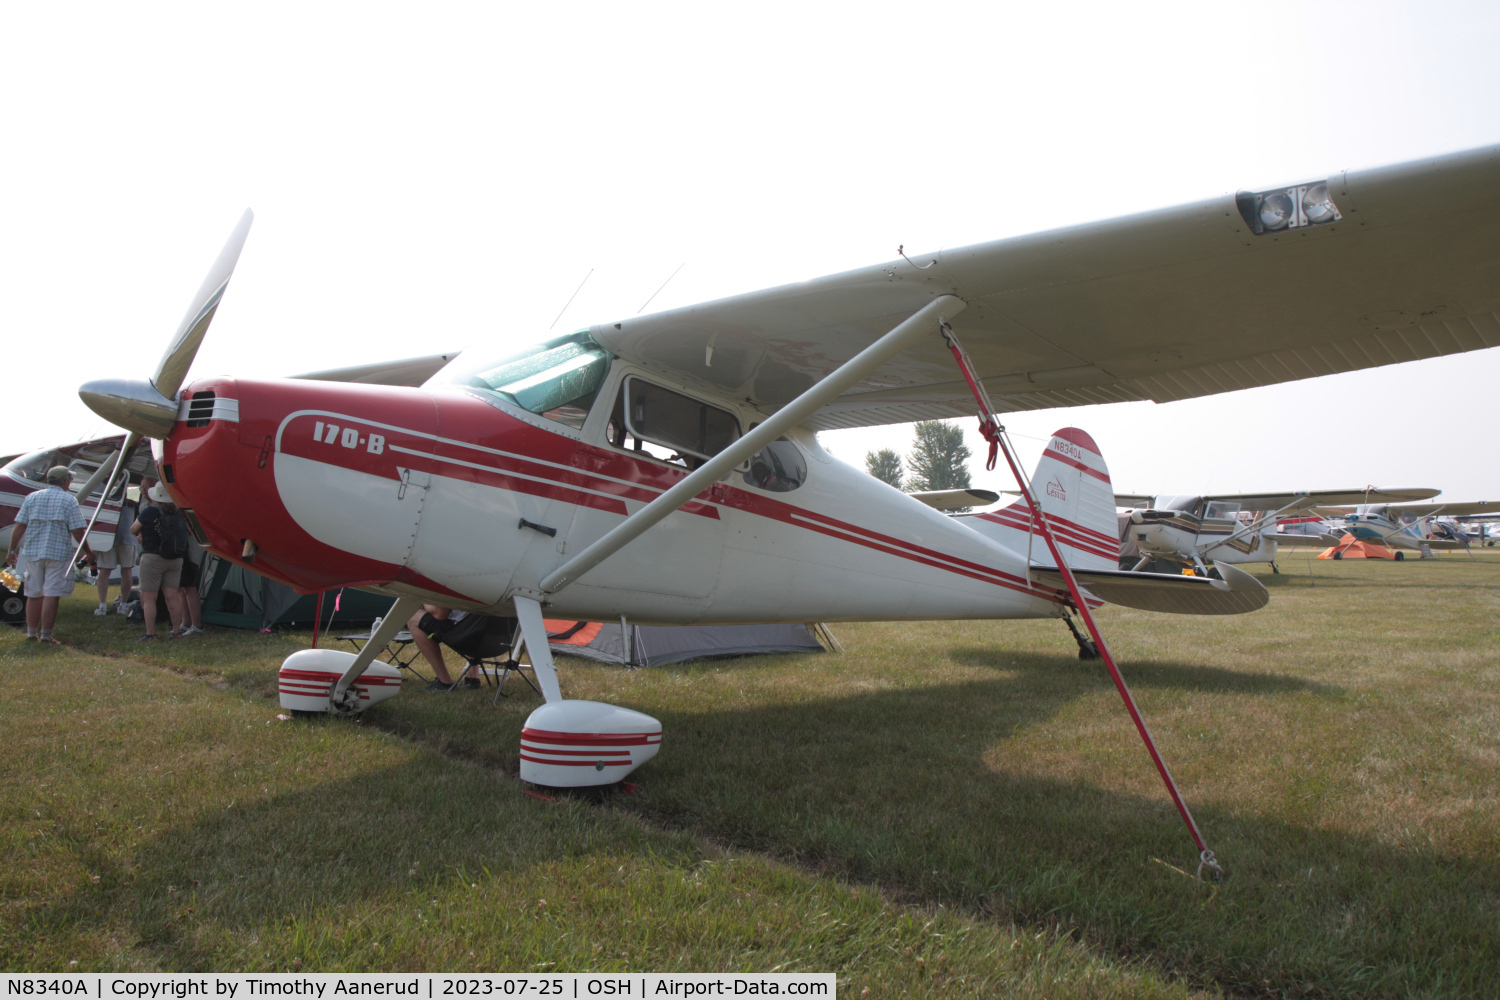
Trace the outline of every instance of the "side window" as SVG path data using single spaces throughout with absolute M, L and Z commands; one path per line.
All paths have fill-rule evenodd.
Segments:
M 664 460 L 695 468 L 739 438 L 740 431 L 738 419 L 730 412 L 632 376 L 624 379 L 606 432 L 608 439 L 614 446 L 643 452 Z
M 751 459 L 749 470 L 743 474 L 744 481 L 749 485 L 771 492 L 789 492 L 800 487 L 806 479 L 807 467 L 801 452 L 784 437 L 773 442 Z

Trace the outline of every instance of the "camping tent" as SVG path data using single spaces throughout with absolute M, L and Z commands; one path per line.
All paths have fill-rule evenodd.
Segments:
M 291 588 L 214 556 L 205 554 L 199 589 L 205 623 L 239 629 L 263 629 L 274 625 L 311 626 L 316 611 L 317 594 L 301 595 Z M 388 612 L 392 604 L 391 598 L 348 589 L 326 593 L 321 626 L 326 627 L 368 623 Z
M 659 665 L 717 656 L 801 652 L 821 652 L 824 648 L 812 630 L 823 626 L 795 624 L 768 625 L 666 626 L 645 626 L 549 620 L 545 623 L 551 638 L 549 645 L 554 653 L 584 657 L 602 662 L 640 666 Z

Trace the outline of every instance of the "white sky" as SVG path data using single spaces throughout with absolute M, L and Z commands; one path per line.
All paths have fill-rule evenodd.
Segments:
M 0 328 L 5 350 L 3 454 L 109 432 L 76 398 L 77 384 L 94 377 L 147 377 L 212 260 L 246 205 L 258 221 L 193 373 L 269 376 L 447 350 L 480 341 L 517 346 L 542 336 L 585 274 L 595 272 L 556 330 L 632 315 L 678 264 L 687 264 L 651 307 L 669 307 L 888 260 L 896 249 L 956 246 L 1500 141 L 1500 4 L 808 4 L 782 5 L 300 4 L 8 5 L 0 19 Z M 1397 485 L 1437 486 L 1458 500 L 1500 497 L 1493 452 L 1500 349 L 1168 405 L 1125 404 L 1011 417 L 1028 465 L 1052 429 L 1074 423 L 1101 442 L 1118 490 L 1180 492 Z M 910 441 L 903 427 L 824 434 L 834 453 L 858 463 L 867 448 Z M 1002 477 L 976 471 L 976 485 L 1005 488 Z

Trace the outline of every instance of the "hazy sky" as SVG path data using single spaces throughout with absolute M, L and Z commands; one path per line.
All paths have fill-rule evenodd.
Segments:
M 542 336 L 586 273 L 594 272 L 556 330 L 632 315 L 676 267 L 686 264 L 651 308 L 674 306 L 888 260 L 896 248 L 952 247 L 1500 141 L 1500 4 L 808 4 L 785 5 L 299 4 L 8 5 L 0 21 L 0 326 L 5 344 L 3 454 L 108 432 L 75 396 L 87 378 L 147 376 L 241 210 L 253 206 L 258 221 L 193 374 L 276 375 L 454 349 L 474 342 L 519 345 Z M 1144 403 L 1016 415 L 1010 421 L 1029 463 L 1051 429 L 1076 423 L 1099 439 L 1120 490 L 1173 492 L 1429 484 L 1465 500 L 1500 496 L 1494 452 L 1500 349 L 1160 406 Z M 858 462 L 867 448 L 910 439 L 905 427 L 823 435 L 835 454 Z M 1008 485 L 978 472 L 976 485 Z

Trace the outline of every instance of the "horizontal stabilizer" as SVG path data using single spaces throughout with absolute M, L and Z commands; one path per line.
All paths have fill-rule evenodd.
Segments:
M 1000 500 L 1000 494 L 992 491 L 976 489 L 954 489 L 936 491 L 914 492 L 909 495 L 927 505 L 939 510 L 944 510 L 992 505 Z
M 1228 564 L 1215 563 L 1222 580 L 1193 576 L 1143 573 L 1117 570 L 1073 570 L 1077 582 L 1095 596 L 1107 602 L 1140 610 L 1175 614 L 1216 615 L 1242 614 L 1260 609 L 1268 603 L 1269 594 L 1255 577 Z M 1061 574 L 1054 566 L 1032 566 L 1032 572 L 1042 584 L 1062 589 L 1065 585 Z
M 1279 545 L 1295 547 L 1314 547 L 1325 548 L 1339 543 L 1341 537 L 1328 534 L 1315 535 L 1286 533 L 1277 532 L 1265 536 Z

